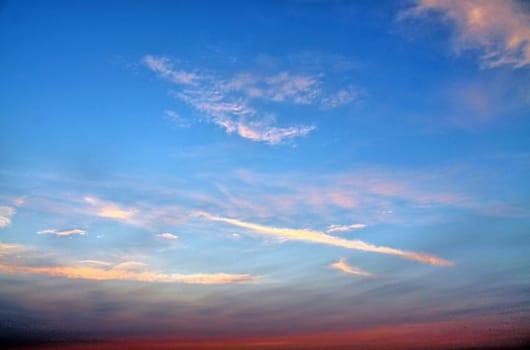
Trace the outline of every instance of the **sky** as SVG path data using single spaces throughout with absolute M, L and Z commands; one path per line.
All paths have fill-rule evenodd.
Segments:
M 151 346 L 192 349 L 225 346 L 267 349 L 349 346 L 353 349 L 452 349 L 485 346 L 524 346 L 530 339 L 530 2 L 518 0 L 325 1 L 321 0 L 254 1 L 5 1 L 0 2 L 0 326 L 0 338 L 13 346 L 50 343 L 83 350 L 95 344 L 109 348 Z

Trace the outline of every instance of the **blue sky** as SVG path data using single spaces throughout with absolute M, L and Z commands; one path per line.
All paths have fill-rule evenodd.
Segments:
M 0 316 L 14 333 L 40 320 L 30 331 L 82 332 L 104 337 L 140 335 L 148 337 L 287 336 L 319 332 L 399 329 L 403 324 L 444 329 L 463 346 L 486 342 L 513 342 L 528 334 L 521 321 L 529 317 L 530 137 L 530 8 L 523 1 L 417 1 L 393 2 L 302 1 L 198 2 L 7 1 L 0 3 L 0 234 Z M 511 335 L 455 332 L 450 326 L 463 323 L 475 328 L 509 326 Z

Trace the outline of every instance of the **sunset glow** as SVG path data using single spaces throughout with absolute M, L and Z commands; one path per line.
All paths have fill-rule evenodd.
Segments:
M 530 346 L 530 2 L 523 0 L 261 0 L 197 1 L 0 0 L 0 349 L 84 349 L 407 350 L 522 349 Z

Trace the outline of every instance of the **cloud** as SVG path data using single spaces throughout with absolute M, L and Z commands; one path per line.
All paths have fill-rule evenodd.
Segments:
M 111 202 L 102 201 L 98 199 L 91 197 L 85 197 L 83 200 L 91 206 L 90 210 L 94 215 L 107 218 L 117 219 L 121 219 L 126 220 L 131 218 L 138 213 L 138 209 L 134 208 L 125 209 L 120 207 L 116 204 Z
M 182 128 L 188 128 L 191 126 L 191 122 L 187 119 L 181 116 L 177 113 L 171 110 L 165 110 L 164 113 L 169 120 L 177 127 Z
M 260 233 L 274 236 L 283 240 L 296 240 L 335 246 L 351 249 L 400 256 L 408 259 L 440 266 L 450 266 L 454 265 L 452 262 L 427 254 L 405 251 L 393 248 L 381 246 L 377 246 L 358 240 L 348 240 L 332 236 L 321 232 L 304 229 L 295 229 L 271 227 L 256 224 L 233 219 L 215 216 L 202 212 L 200 212 L 195 215 L 214 221 L 224 222 L 235 226 L 242 227 Z
M 13 216 L 16 214 L 16 209 L 12 207 L 6 206 L 0 206 L 0 228 L 9 226 L 11 224 Z
M 179 237 L 175 235 L 170 233 L 163 233 L 161 234 L 157 234 L 156 237 L 169 240 L 177 240 L 178 238 Z
M 438 14 L 455 27 L 455 47 L 456 51 L 465 50 L 478 50 L 481 54 L 480 59 L 484 67 L 490 68 L 508 64 L 514 68 L 521 68 L 530 64 L 530 15 L 527 8 L 520 2 L 513 0 L 469 0 L 465 1 L 455 0 L 418 0 L 414 7 L 401 13 L 400 18 L 406 18 L 412 16 L 425 16 L 432 13 Z
M 351 86 L 335 91 L 323 91 L 322 75 L 316 74 L 297 74 L 286 71 L 270 74 L 237 73 L 230 77 L 222 77 L 211 74 L 188 73 L 176 69 L 173 61 L 166 57 L 160 56 L 147 56 L 142 60 L 146 66 L 161 77 L 178 85 L 180 89 L 174 92 L 174 96 L 186 103 L 205 116 L 208 121 L 222 128 L 229 134 L 236 134 L 249 140 L 271 144 L 280 144 L 298 137 L 304 137 L 314 130 L 316 126 L 308 125 L 295 125 L 283 127 L 276 126 L 275 117 L 270 112 L 258 111 L 255 107 L 257 99 L 268 102 L 309 105 L 310 104 L 326 108 L 333 108 L 337 106 L 354 102 L 360 97 L 359 90 Z
M 345 258 L 341 258 L 339 261 L 334 263 L 330 265 L 331 268 L 339 270 L 349 274 L 361 276 L 372 277 L 376 277 L 376 275 L 362 270 L 362 269 L 348 265 Z
M 22 245 L 12 244 L 8 244 L 0 242 L 0 258 L 7 257 L 5 256 L 15 255 L 29 250 L 31 248 Z
M 36 233 L 40 235 L 47 234 L 51 234 L 59 236 L 84 235 L 88 233 L 84 230 L 78 229 L 64 230 L 60 231 L 55 229 L 46 229 L 44 230 L 39 231 Z
M 108 262 L 97 260 L 92 260 L 88 259 L 90 260 L 80 260 L 79 263 L 84 264 L 92 265 L 105 266 L 111 266 L 112 264 Z
M 159 74 L 163 78 L 179 84 L 191 84 L 198 79 L 197 74 L 193 72 L 179 71 L 175 70 L 173 64 L 169 58 L 163 57 L 157 57 L 149 55 L 144 57 L 143 61 L 146 66 L 153 71 Z
M 164 283 L 209 284 L 239 284 L 256 282 L 257 277 L 249 274 L 209 273 L 184 274 L 174 273 L 167 273 L 150 270 L 146 264 L 136 261 L 126 261 L 118 263 L 113 263 L 97 260 L 80 260 L 55 266 L 32 266 L 32 264 L 18 264 L 20 257 L 31 260 L 36 259 L 42 262 L 43 258 L 50 259 L 51 255 L 47 252 L 43 252 L 28 246 L 13 244 L 5 244 L 0 242 L 0 273 L 19 275 L 41 275 L 73 279 L 82 279 L 103 281 L 112 280 Z M 9 263 L 14 258 L 17 264 Z M 60 261 L 65 261 L 63 256 Z
M 107 269 L 92 267 L 60 266 L 39 267 L 27 266 L 17 266 L 0 264 L 0 273 L 23 275 L 42 275 L 72 279 L 82 279 L 103 281 L 108 280 L 134 281 L 143 282 L 172 283 L 199 284 L 231 284 L 250 283 L 256 281 L 254 276 L 247 274 L 229 274 L 225 273 L 203 274 L 168 274 L 149 270 L 139 271 L 121 268 L 115 268 Z
M 13 200 L 13 204 L 18 207 L 23 205 L 26 204 L 27 199 L 24 197 L 18 197 Z
M 361 229 L 367 226 L 364 224 L 352 224 L 350 225 L 330 225 L 326 231 L 327 233 L 338 232 L 344 232 L 357 229 Z

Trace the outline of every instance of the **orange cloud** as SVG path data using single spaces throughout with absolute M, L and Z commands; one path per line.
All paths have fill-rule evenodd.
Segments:
M 323 244 L 364 251 L 400 256 L 408 259 L 440 266 L 452 266 L 454 263 L 431 255 L 401 250 L 388 247 L 371 245 L 360 240 L 348 240 L 332 236 L 321 232 L 304 229 L 294 229 L 270 227 L 246 222 L 235 219 L 213 216 L 207 213 L 201 212 L 196 215 L 201 216 L 213 221 L 218 221 L 245 228 L 256 232 L 273 236 L 288 240 L 296 240 Z
M 348 265 L 345 258 L 341 258 L 339 261 L 334 263 L 330 265 L 330 267 L 344 272 L 349 274 L 361 276 L 372 277 L 376 277 L 376 275 L 362 270 L 358 268 L 354 267 Z
M 249 274 L 230 274 L 224 273 L 204 274 L 168 274 L 149 270 L 139 271 L 137 263 L 123 263 L 117 265 L 110 269 L 91 267 L 65 266 L 49 266 L 45 267 L 19 266 L 0 264 L 0 273 L 20 275 L 43 275 L 73 279 L 82 279 L 103 281 L 112 280 L 169 283 L 202 284 L 234 284 L 254 282 L 255 278 Z

